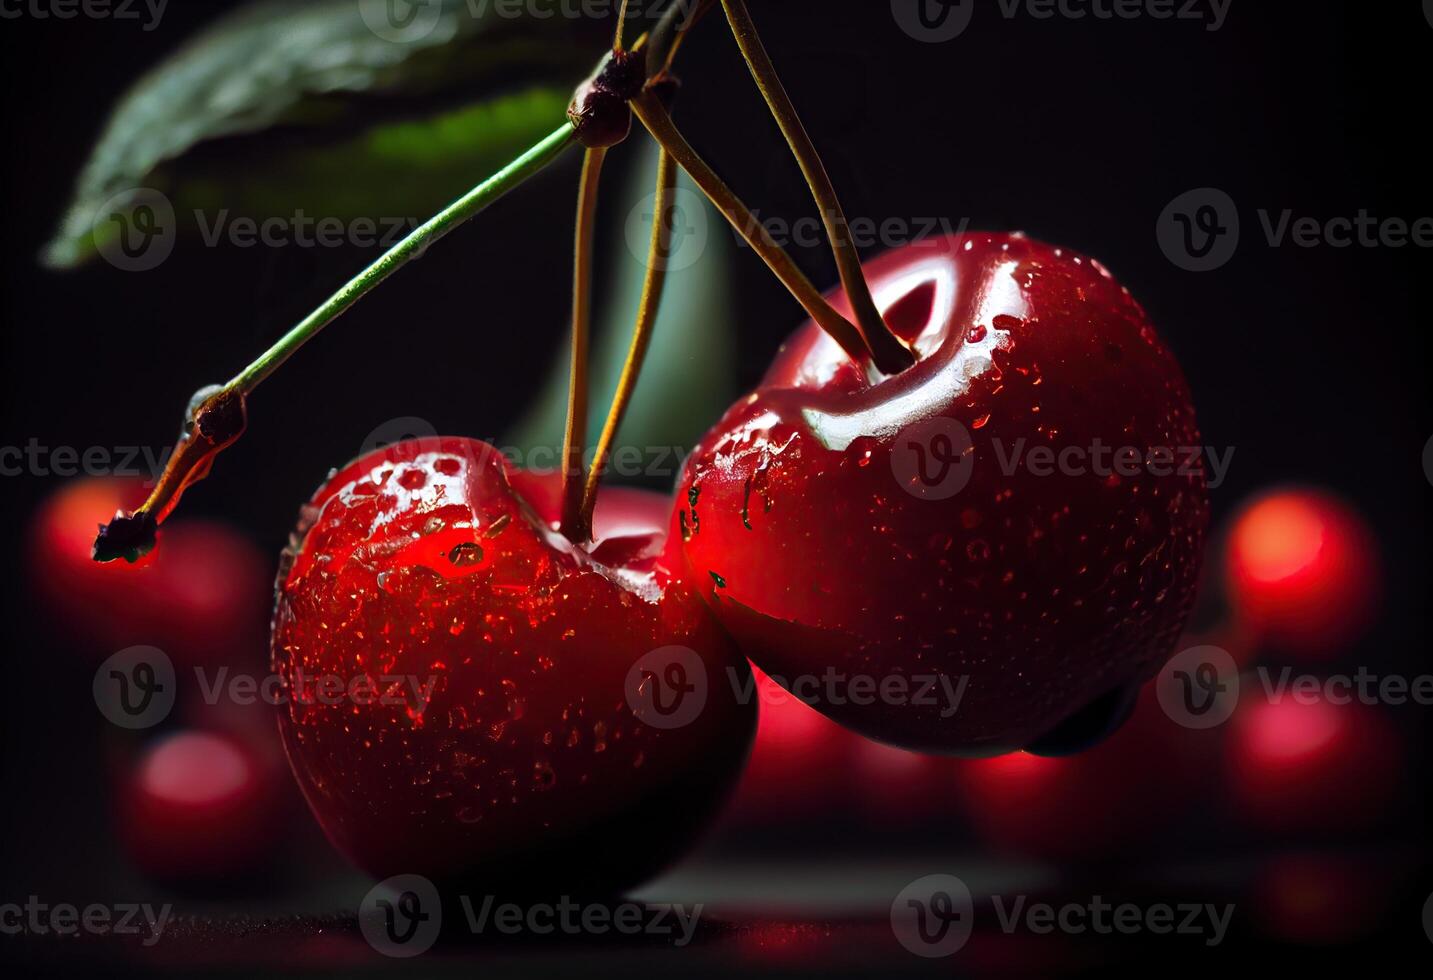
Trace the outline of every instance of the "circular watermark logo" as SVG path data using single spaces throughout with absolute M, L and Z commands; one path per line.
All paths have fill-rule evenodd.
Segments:
M 413 43 L 427 38 L 437 28 L 442 12 L 443 0 L 359 0 L 360 15 L 370 31 L 381 39 L 400 44 Z
M 695 721 L 705 706 L 708 683 L 705 664 L 697 652 L 685 646 L 666 646 L 654 650 L 641 657 L 628 672 L 625 684 L 626 701 L 636 718 L 658 729 L 673 729 L 683 727 Z
M 899 433 L 890 454 L 891 468 L 896 479 L 905 491 L 920 499 L 936 501 L 949 499 L 963 490 L 971 478 L 975 462 L 972 437 L 966 427 L 956 420 L 943 415 L 912 423 Z
M 408 958 L 420 955 L 435 945 L 441 930 L 441 901 L 436 886 L 426 877 L 411 874 L 391 877 L 375 885 L 365 896 L 359 910 L 359 924 L 363 936 L 376 951 L 390 957 Z
M 970 25 L 974 10 L 974 0 L 891 0 L 892 14 L 898 26 L 912 39 L 926 43 L 941 43 L 953 40 L 962 34 Z
M 1160 672 L 1156 681 L 1156 695 L 1162 709 L 1171 720 L 1188 729 L 1202 730 L 1216 727 L 1228 721 L 1238 704 L 1240 683 L 1238 665 L 1227 651 L 1217 646 L 1203 645 L 1187 649 L 1170 659 Z
M 1205 272 L 1216 270 L 1228 263 L 1235 253 L 1240 237 L 1239 212 L 1233 200 L 1225 191 L 1214 188 L 1199 188 L 1179 195 L 1164 210 L 1158 219 L 1156 231 L 1159 246 L 1171 263 L 1186 271 Z
M 1430 895 L 1423 908 L 1422 920 L 1425 932 L 1430 942 L 1433 942 L 1433 894 Z M 1433 0 L 1428 1 L 1433 4 Z
M 707 248 L 709 233 L 707 213 L 704 200 L 692 191 L 678 186 L 673 192 L 663 215 L 657 215 L 657 196 L 654 192 L 641 199 L 629 212 L 624 228 L 625 242 L 631 254 L 645 267 L 648 262 L 653 223 L 658 220 L 666 221 L 669 231 L 669 248 L 665 258 L 658 257 L 660 268 L 668 272 L 679 271 L 690 267 L 700 260 Z
M 917 879 L 901 891 L 891 906 L 890 915 L 892 929 L 897 939 L 908 951 L 925 958 L 939 958 L 953 955 L 966 945 L 973 933 L 974 903 L 970 890 L 961 879 L 953 875 L 937 874 Z
M 1430 437 L 1423 450 L 1422 459 L 1425 475 L 1429 482 L 1433 485 L 1433 437 Z
M 135 730 L 150 728 L 160 723 L 168 716 L 176 701 L 176 672 L 171 659 L 159 648 L 151 646 L 133 646 L 117 652 L 103 662 L 94 675 L 92 690 L 97 707 L 107 720 L 119 727 Z
M 373 430 L 364 441 L 360 448 L 359 457 L 365 456 L 370 453 L 399 443 L 410 442 L 418 442 L 422 452 L 438 452 L 441 447 L 441 439 L 435 427 L 427 420 L 417 417 L 400 417 L 384 422 Z
M 111 197 L 96 211 L 92 224 L 92 239 L 99 254 L 112 265 L 124 271 L 148 271 L 158 267 L 172 254 L 177 238 L 177 220 L 172 202 L 160 191 L 150 188 L 138 188 L 119 193 Z

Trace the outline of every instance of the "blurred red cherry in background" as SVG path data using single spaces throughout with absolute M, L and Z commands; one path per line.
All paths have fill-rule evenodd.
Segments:
M 1264 641 L 1285 651 L 1317 657 L 1330 655 L 1355 638 L 1368 623 L 1377 604 L 1381 576 L 1378 553 L 1371 530 L 1357 511 L 1330 493 L 1314 489 L 1294 488 L 1271 491 L 1246 504 L 1232 523 L 1225 550 L 1225 574 L 1227 590 L 1238 622 Z
M 147 747 L 124 778 L 120 793 L 120 830 L 125 852 L 143 874 L 163 881 L 202 882 L 258 871 L 274 854 L 286 775 L 278 765 L 233 735 L 189 730 L 169 735 Z
M 1357 701 L 1339 705 L 1326 700 L 1296 700 L 1289 694 L 1276 701 L 1266 698 L 1260 689 L 1246 687 L 1246 698 L 1231 718 L 1227 754 L 1230 804 L 1248 826 L 1273 832 L 1344 831 L 1373 827 L 1386 812 L 1398 788 L 1401 752 L 1398 736 L 1388 719 L 1377 709 Z
M 273 572 L 269 559 L 240 532 L 217 522 L 181 519 L 165 524 L 156 550 L 134 565 L 118 562 L 103 565 L 90 560 L 96 526 L 113 518 L 116 510 L 138 506 L 148 493 L 139 479 L 82 478 L 66 484 L 45 503 L 36 519 L 31 542 L 34 576 L 41 598 L 56 615 L 57 624 L 93 647 L 97 660 L 128 645 L 153 644 L 180 663 L 263 663 Z
M 1134 715 L 1118 732 L 1084 753 L 1063 757 L 1042 757 L 1023 752 L 977 760 L 952 760 L 951 764 L 970 820 L 982 838 L 998 849 L 1024 856 L 1061 861 L 1095 861 L 1115 856 L 1128 857 L 1161 834 L 1177 835 L 1177 819 L 1205 801 L 1217 773 L 1218 730 L 1197 731 L 1181 727 L 1162 711 L 1150 684 L 1142 691 Z

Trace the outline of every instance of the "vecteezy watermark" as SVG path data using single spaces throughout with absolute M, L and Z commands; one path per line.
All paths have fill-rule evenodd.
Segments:
M 383 674 L 364 673 L 346 677 L 331 673 L 310 675 L 297 666 L 291 676 L 230 673 L 229 667 L 219 667 L 211 677 L 207 668 L 196 665 L 194 672 L 201 696 L 207 705 L 216 705 L 222 700 L 242 707 L 261 702 L 275 707 L 290 704 L 333 706 L 340 705 L 359 707 L 377 706 L 405 708 L 420 715 L 430 703 L 441 679 L 439 675 Z
M 1197 902 L 1140 904 L 1132 902 L 1112 902 L 1099 895 L 1057 905 L 1044 902 L 1030 902 L 1027 895 L 996 895 L 989 898 L 999 929 L 1008 936 L 1022 931 L 1033 934 L 1160 935 L 1200 937 L 1206 946 L 1218 946 L 1225 940 L 1236 905 Z M 899 893 L 889 910 L 892 929 L 901 946 L 921 957 L 934 958 L 953 955 L 966 945 L 973 933 L 977 908 L 969 887 L 955 875 L 937 874 L 914 880 Z
M 426 711 L 440 685 L 441 675 L 362 673 L 347 677 L 334 674 L 310 674 L 297 667 L 290 676 L 273 673 L 262 676 L 201 665 L 192 667 L 197 688 L 204 703 L 213 706 L 223 702 L 242 707 L 262 703 L 277 707 L 295 704 L 303 706 L 386 707 L 401 708 L 415 715 Z M 95 700 L 102 714 L 117 726 L 135 730 L 155 727 L 168 716 L 177 698 L 178 676 L 171 659 L 158 647 L 136 646 L 115 653 L 98 668 L 92 681 Z
M 680 948 L 690 945 L 705 907 L 699 902 L 689 907 L 683 904 L 645 904 L 625 901 L 614 905 L 576 902 L 566 895 L 554 903 L 519 904 L 499 901 L 489 894 L 475 904 L 469 896 L 460 897 L 468 927 L 473 934 L 495 933 L 503 935 L 594 935 L 655 936 L 668 938 L 672 946 Z
M 1223 724 L 1232 716 L 1239 702 L 1240 681 L 1238 665 L 1229 652 L 1217 646 L 1201 645 L 1183 651 L 1169 660 L 1159 674 L 1156 683 L 1157 700 L 1168 717 L 1183 727 L 1196 730 L 1213 728 Z
M 1289 245 L 1300 248 L 1433 248 L 1433 215 L 1410 220 L 1398 217 L 1382 218 L 1360 208 L 1355 215 L 1326 217 L 1298 216 L 1290 209 L 1275 210 L 1260 207 L 1256 212 L 1259 228 L 1268 247 L 1275 249 Z M 1200 188 L 1180 194 L 1162 211 L 1156 226 L 1156 239 L 1167 258 L 1178 267 L 1193 272 L 1213 271 L 1227 264 L 1237 251 L 1242 236 L 1239 210 L 1230 195 L 1216 188 Z
M 396 43 L 417 43 L 428 39 L 442 24 L 447 28 L 442 36 L 457 29 L 457 19 L 463 16 L 474 20 L 523 18 L 541 21 L 556 19 L 587 19 L 596 20 L 614 18 L 622 0 L 358 0 L 360 13 L 365 24 L 377 37 Z M 685 24 L 696 6 L 697 0 L 629 0 L 627 14 L 628 24 L 635 27 L 640 21 L 653 23 L 669 8 L 677 8 L 678 24 Z
M 93 20 L 142 21 L 141 30 L 151 32 L 159 26 L 170 0 L 0 0 L 0 19 L 15 20 L 25 18 L 37 20 L 70 20 L 81 18 Z
M 821 674 L 792 675 L 768 674 L 776 686 L 759 688 L 750 673 L 727 667 L 728 681 L 738 702 L 749 703 L 755 697 L 767 704 L 777 707 L 791 697 L 812 707 L 878 704 L 897 707 L 910 706 L 936 708 L 942 720 L 953 717 L 958 711 L 969 684 L 969 675 L 925 674 L 888 674 L 879 677 L 867 674 L 848 674 L 829 667 Z
M 1433 895 L 1431 893 L 1422 910 L 1422 921 L 1425 933 L 1432 944 L 1433 942 Z M 1428 0 L 1430 7 L 1430 23 L 1433 23 L 1433 0 Z
M 971 223 L 969 217 L 955 221 L 947 217 L 933 216 L 902 217 L 890 216 L 878 220 L 866 217 L 852 217 L 847 222 L 850 238 L 850 247 L 861 250 L 900 248 L 929 242 L 933 248 L 941 237 L 963 234 Z M 768 243 L 784 247 L 818 248 L 827 246 L 829 241 L 825 232 L 826 222 L 816 216 L 807 216 L 791 220 L 778 217 L 763 217 L 759 211 L 753 211 L 738 240 L 744 247 L 753 237 L 762 236 Z M 837 217 L 833 212 L 828 218 Z
M 387 879 L 374 886 L 366 895 L 359 907 L 359 924 L 362 935 L 375 950 L 390 957 L 407 958 L 420 955 L 432 947 L 439 937 L 442 925 L 442 903 L 437 889 L 431 881 L 419 875 L 399 875 Z
M 705 253 L 709 239 L 709 223 L 705 201 L 698 194 L 679 186 L 672 193 L 664 213 L 659 217 L 656 212 L 656 191 L 636 203 L 630 211 L 624 226 L 624 240 L 630 254 L 645 266 L 651 257 L 650 246 L 654 223 L 661 218 L 667 228 L 668 244 L 665 257 L 658 257 L 659 268 L 669 272 L 681 271 L 695 265 Z
M 83 447 L 45 445 L 32 436 L 24 445 L 0 446 L 0 477 L 32 476 L 40 478 L 57 477 L 61 478 L 109 476 L 146 477 L 150 487 L 157 481 L 173 451 L 173 447 L 158 449 L 149 446 Z
M 1256 669 L 1264 696 L 1272 703 L 1279 703 L 1286 699 L 1302 705 L 1324 703 L 1340 706 L 1356 702 L 1365 705 L 1405 706 L 1410 704 L 1422 707 L 1433 707 L 1433 673 L 1410 677 L 1398 674 L 1377 674 L 1362 666 L 1352 673 L 1323 675 L 1295 674 L 1292 667 L 1282 667 L 1277 674 L 1266 665 Z
M 908 951 L 925 958 L 938 958 L 953 955 L 965 946 L 972 934 L 974 926 L 974 901 L 970 889 L 959 877 L 946 874 L 935 874 L 918 879 L 904 888 L 893 901 L 890 911 L 891 927 L 896 938 Z
M 638 719 L 653 727 L 664 730 L 685 727 L 697 719 L 705 706 L 708 693 L 708 679 L 705 663 L 697 652 L 685 646 L 671 645 L 652 650 L 637 660 L 629 670 L 624 687 L 625 699 L 630 709 Z
M 0 904 L 0 934 L 13 936 L 22 934 L 70 936 L 82 934 L 141 937 L 142 946 L 151 947 L 160 941 L 173 912 L 173 904 L 166 903 L 157 907 L 149 903 L 92 903 L 82 906 L 69 903 L 48 904 L 31 894 L 23 904 L 15 902 Z
M 1430 437 L 1424 447 L 1422 457 L 1422 462 L 1425 476 L 1431 485 L 1433 482 L 1433 437 Z
M 563 460 L 563 447 L 557 444 L 526 446 L 505 445 L 495 437 L 475 441 L 487 449 L 473 452 L 474 441 L 465 441 L 461 446 L 450 440 L 445 441 L 431 423 L 419 417 L 401 417 L 384 422 L 367 435 L 359 449 L 359 457 L 399 443 L 414 443 L 413 454 L 434 453 L 452 453 L 466 456 L 472 463 L 480 463 L 485 451 L 500 457 L 511 467 L 538 473 L 554 473 L 560 471 Z M 689 450 L 682 446 L 618 444 L 610 448 L 604 470 L 605 474 L 625 479 L 648 478 L 669 480 L 681 472 Z M 595 460 L 596 446 L 584 448 L 583 465 L 590 468 Z
M 1024 895 L 1008 898 L 996 895 L 991 899 L 1003 933 L 1008 935 L 1023 931 L 1038 935 L 1045 935 L 1058 932 L 1069 935 L 1165 935 L 1199 937 L 1209 947 L 1219 946 L 1225 939 L 1235 908 L 1234 903 L 1155 903 L 1144 905 L 1132 902 L 1113 903 L 1096 894 L 1084 902 L 1070 902 L 1059 905 L 1041 902 L 1029 902 Z
M 1225 481 L 1236 447 L 1182 446 L 1145 447 L 1108 444 L 1096 437 L 1089 445 L 1032 445 L 1024 436 L 1009 443 L 997 436 L 988 442 L 990 453 L 1003 476 L 1012 477 L 1022 470 L 1032 477 L 1109 478 L 1136 478 L 1140 476 L 1193 478 L 1204 472 L 1209 488 L 1216 489 Z M 944 500 L 953 497 L 968 486 L 979 456 L 969 429 L 957 420 L 940 415 L 915 422 L 898 433 L 889 458 L 893 474 L 903 490 L 923 500 Z
M 117 652 L 103 662 L 96 671 L 92 683 L 92 692 L 97 706 L 104 717 L 118 727 L 135 730 L 150 728 L 162 722 L 173 708 L 176 697 L 176 675 L 173 663 L 163 650 L 150 646 L 133 646 Z
M 233 214 L 228 208 L 210 214 L 198 208 L 190 215 L 203 245 L 210 248 L 226 245 L 237 248 L 392 248 L 422 224 L 419 218 L 408 216 L 339 218 L 311 215 L 299 208 L 291 214 L 260 217 Z M 140 188 L 115 194 L 96 211 L 92 225 L 92 237 L 99 255 L 123 271 L 149 271 L 162 265 L 172 254 L 181 228 L 180 218 L 168 196 L 152 188 Z
M 1225 25 L 1232 0 L 997 0 L 996 8 L 1002 20 L 1011 21 L 1023 16 L 1036 21 L 1063 20 L 1131 21 L 1136 20 L 1174 21 L 1196 24 L 1208 32 L 1216 32 Z M 972 23 L 975 7 L 975 0 L 891 0 L 891 11 L 898 25 L 910 38 L 927 43 L 943 43 L 959 37 Z
M 921 499 L 937 501 L 951 498 L 966 488 L 972 475 L 975 462 L 974 445 L 968 429 L 957 420 L 942 415 L 912 423 L 898 434 L 890 456 L 892 471 L 897 482 L 909 493 Z
M 464 893 L 458 896 L 466 928 L 472 935 L 551 935 L 596 936 L 609 935 L 665 937 L 676 947 L 686 947 L 693 940 L 704 908 L 702 904 L 583 903 L 564 896 L 554 902 L 515 903 L 487 895 L 476 898 Z M 422 954 L 434 945 L 442 932 L 443 904 L 436 885 L 424 876 L 408 874 L 392 877 L 374 886 L 363 899 L 359 912 L 360 931 L 373 948 L 384 955 L 406 959 Z

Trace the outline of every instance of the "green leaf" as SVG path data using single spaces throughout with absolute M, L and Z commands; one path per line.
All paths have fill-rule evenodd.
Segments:
M 148 186 L 183 204 L 192 199 L 230 207 L 255 198 L 261 215 L 287 215 L 297 208 L 331 217 L 421 215 L 461 192 L 483 173 L 469 170 L 456 186 L 446 177 L 472 165 L 506 158 L 558 125 L 572 88 L 601 54 L 599 20 L 543 15 L 562 0 L 537 0 L 518 18 L 508 6 L 449 0 L 261 0 L 217 21 L 140 79 L 119 101 L 78 180 L 71 206 L 41 258 L 51 267 L 71 267 L 86 261 L 120 225 L 97 217 L 132 205 L 135 190 Z M 366 184 L 386 174 L 425 193 L 419 199 L 395 192 L 376 204 L 359 201 Z M 382 15 L 389 7 L 413 20 L 393 29 Z M 501 105 L 484 105 L 498 88 L 508 92 Z M 430 137 L 444 142 L 425 151 L 417 145 Z M 442 113 L 443 104 L 468 108 Z
M 242 155 L 207 169 L 188 173 L 177 191 L 176 203 L 181 215 L 202 212 L 211 228 L 221 216 L 227 222 L 239 217 L 289 216 L 301 208 L 310 219 L 375 219 L 381 233 L 393 222 L 419 223 L 559 125 L 572 94 L 566 89 L 536 87 L 423 119 L 384 124 L 329 145 L 265 155 L 265 179 L 261 181 L 244 180 L 245 160 Z
M 683 173 L 679 175 L 673 258 L 646 362 L 614 449 L 613 482 L 673 483 L 675 479 L 675 460 L 669 449 L 687 452 L 736 397 L 734 325 L 729 286 L 730 239 L 723 220 Z M 592 364 L 589 451 L 597 440 L 624 364 L 641 295 L 656 173 L 657 148 L 649 143 L 616 212 L 620 222 L 609 243 L 615 283 L 608 306 L 595 325 Z M 563 344 L 542 393 L 503 444 L 528 455 L 541 448 L 543 459 L 554 459 L 563 442 L 568 384 L 568 349 Z M 623 446 L 642 458 L 641 473 L 631 473 L 616 463 Z

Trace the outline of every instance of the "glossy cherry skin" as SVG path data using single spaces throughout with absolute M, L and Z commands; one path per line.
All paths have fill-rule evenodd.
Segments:
M 56 620 L 67 633 L 89 645 L 98 660 L 130 645 L 155 645 L 178 662 L 192 664 L 262 664 L 272 564 L 247 537 L 227 525 L 213 521 L 177 519 L 160 532 L 160 545 L 137 564 L 97 563 L 90 556 L 97 525 L 112 519 L 117 509 L 137 507 L 148 493 L 140 480 L 104 477 L 79 479 L 66 484 L 49 499 L 35 518 L 31 541 L 35 582 L 43 602 L 57 614 Z
M 598 504 L 595 547 L 579 550 L 551 529 L 550 499 L 542 480 L 515 473 L 494 448 L 457 438 L 404 443 L 369 454 L 334 475 L 306 506 L 278 587 L 272 654 L 291 699 L 280 711 L 280 730 L 299 785 L 332 842 L 375 877 L 411 873 L 509 895 L 608 895 L 637 884 L 678 856 L 722 802 L 740 771 L 755 723 L 755 705 L 734 696 L 749 670 L 695 593 L 658 563 L 666 498 L 609 510 Z M 649 723 L 628 703 L 626 682 L 640 657 L 670 646 L 686 647 L 706 672 L 706 705 L 689 723 L 668 729 Z M 385 699 L 319 698 L 314 677 L 372 678 Z M 436 685 L 428 698 L 417 694 L 410 679 Z
M 1371 621 L 1381 587 L 1380 560 L 1372 531 L 1357 510 L 1331 493 L 1305 488 L 1287 488 L 1266 493 L 1245 505 L 1233 521 L 1225 549 L 1224 570 L 1226 585 L 1238 622 L 1252 635 L 1281 650 L 1319 660 L 1341 652 Z
M 982 755 L 1029 745 L 1102 696 L 1118 709 L 1120 689 L 1148 680 L 1171 651 L 1195 597 L 1207 519 L 1207 488 L 1199 460 L 1120 476 L 1102 449 L 1176 450 L 1200 445 L 1189 392 L 1177 364 L 1134 299 L 1096 261 L 1016 235 L 973 234 L 936 239 L 887 253 L 866 266 L 877 303 L 894 329 L 920 355 L 917 365 L 891 378 L 854 363 L 812 323 L 784 345 L 762 384 L 700 441 L 680 479 L 674 525 L 694 580 L 755 664 L 786 677 L 834 671 L 841 677 L 939 676 L 967 687 L 957 712 L 944 718 L 949 699 L 922 706 L 886 696 L 870 704 L 822 705 L 831 717 L 874 738 L 912 749 Z M 1087 461 L 1048 474 L 1023 454 L 1036 447 L 1085 449 Z M 938 438 L 924 439 L 933 418 L 961 424 L 971 443 L 964 457 Z M 969 479 L 962 489 L 952 482 L 936 457 L 961 460 Z M 907 474 L 921 467 L 943 497 Z

